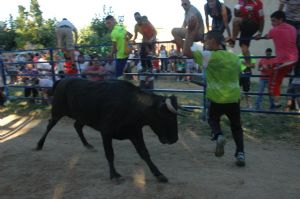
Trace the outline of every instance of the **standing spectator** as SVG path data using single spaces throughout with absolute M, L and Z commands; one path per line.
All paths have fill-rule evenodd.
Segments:
M 169 52 L 169 58 L 170 58 L 169 60 L 171 71 L 175 72 L 176 70 L 175 66 L 176 62 L 176 61 L 175 57 L 176 58 L 178 54 L 176 49 L 174 49 L 174 45 L 171 45 L 171 48 Z
M 274 105 L 273 103 L 272 108 L 277 108 L 281 107 L 280 101 L 280 87 L 283 80 L 286 75 L 291 72 L 298 60 L 298 51 L 296 43 L 297 35 L 296 29 L 292 25 L 285 23 L 286 18 L 285 13 L 281 11 L 277 11 L 271 14 L 271 20 L 273 28 L 269 32 L 266 36 L 268 39 L 272 39 L 274 43 L 276 55 L 276 58 L 273 59 L 275 66 L 269 81 L 269 92 L 273 99 Z
M 255 106 L 255 107 L 258 111 L 261 107 L 262 99 L 265 88 L 268 88 L 269 80 L 269 76 L 271 75 L 273 68 L 273 62 L 271 57 L 272 55 L 272 50 L 271 48 L 267 48 L 265 51 L 266 57 L 259 60 L 258 69 L 260 72 L 261 77 L 260 78 L 259 82 L 258 95 L 256 99 Z M 269 95 L 269 98 L 270 106 L 273 104 L 272 99 Z
M 165 46 L 163 45 L 161 45 L 159 52 L 159 58 L 162 58 L 160 59 L 161 65 L 161 71 L 163 72 L 167 72 L 168 70 L 168 53 Z
M 207 2 L 204 7 L 205 14 L 206 20 L 206 26 L 207 30 L 210 30 L 210 27 L 208 15 L 212 18 L 212 25 L 211 30 L 216 30 L 221 32 L 222 34 L 226 28 L 227 33 L 229 38 L 231 38 L 231 33 L 229 25 L 230 22 L 232 17 L 231 10 L 226 6 L 218 0 L 207 0 Z
M 256 63 L 256 59 L 252 58 L 250 58 L 250 62 L 248 65 L 246 62 L 246 58 L 242 58 L 240 62 L 241 71 L 240 84 L 245 95 L 245 98 L 247 106 L 250 109 L 252 109 L 252 103 L 251 96 L 250 96 L 247 94 L 250 90 L 251 86 L 250 75 L 252 75 L 252 69 L 255 68 Z M 239 54 L 239 57 L 243 57 L 243 54 Z M 251 56 L 253 56 L 252 54 Z
M 114 18 L 114 17 L 110 15 L 105 18 L 105 22 L 106 26 L 110 31 L 111 29 L 112 49 L 108 57 L 113 58 L 115 53 L 116 55 L 116 77 L 118 78 L 122 76 L 123 75 L 123 71 L 126 65 L 128 57 L 128 53 L 126 49 L 128 48 L 128 41 L 132 38 L 132 34 L 128 32 L 124 26 L 117 23 Z
M 221 116 L 225 114 L 229 119 L 232 133 L 236 146 L 235 156 L 236 158 L 236 166 L 245 166 L 244 144 L 243 137 L 243 130 L 241 126 L 240 113 L 240 107 L 239 103 L 240 99 L 240 94 L 239 81 L 240 69 L 239 58 L 232 53 L 228 52 L 223 49 L 223 43 L 225 39 L 221 33 L 217 31 L 209 31 L 206 36 L 205 41 L 208 51 L 202 52 L 193 45 L 192 49 L 195 61 L 200 66 L 204 66 L 206 77 L 206 90 L 207 94 L 206 96 L 210 102 L 209 114 L 209 118 L 208 122 L 212 130 L 213 140 L 216 140 L 216 145 L 215 156 L 220 157 L 224 155 L 225 138 L 221 129 L 220 122 Z
M 32 86 L 37 86 L 39 83 L 38 77 L 33 75 L 37 75 L 38 73 L 39 72 L 35 69 L 33 64 L 31 63 L 27 63 L 25 69 L 22 70 L 22 74 L 26 75 L 30 75 L 28 76 L 23 76 L 22 80 L 27 87 L 24 88 L 24 96 L 27 97 L 31 97 L 35 98 L 38 96 L 38 92 L 37 88 L 31 87 Z M 34 103 L 35 101 L 36 100 L 32 99 L 33 98 L 29 99 L 29 103 Z
M 72 62 L 76 61 L 75 60 L 74 53 L 74 44 L 76 44 L 78 39 L 78 35 L 76 27 L 68 20 L 65 18 L 63 18 L 63 20 L 57 23 L 56 26 L 56 32 L 57 46 L 58 48 L 62 48 L 65 53 L 67 57 L 70 57 Z M 73 33 L 74 31 L 75 39 L 75 43 L 73 37 Z
M 204 31 L 204 26 L 202 16 L 198 9 L 192 5 L 191 4 L 189 0 L 181 0 L 181 4 L 183 8 L 185 11 L 185 16 L 183 24 L 181 28 L 173 28 L 172 30 L 172 34 L 174 38 L 177 47 L 177 51 L 181 53 L 181 48 L 184 56 L 192 57 L 192 53 L 190 49 L 193 43 L 199 41 L 203 41 Z
M 239 43 L 243 56 L 250 56 L 250 53 L 251 54 L 249 50 L 251 39 L 255 33 L 257 33 L 255 36 L 256 39 L 260 38 L 262 35 L 264 27 L 264 20 L 263 3 L 259 0 L 244 0 L 239 2 L 240 3 L 235 6 L 235 17 L 233 20 L 233 28 L 232 37 L 229 41 L 229 44 L 233 47 L 235 44 L 236 39 L 239 33 L 240 33 L 240 39 Z M 250 59 L 246 59 L 246 64 L 250 64 Z
M 86 59 L 85 58 L 83 54 L 82 53 L 78 55 L 77 67 L 79 71 L 80 74 L 82 74 L 82 73 L 86 68 L 89 64 L 89 62 L 84 60 Z M 83 78 L 86 76 L 82 75 Z
M 136 22 L 137 22 L 134 29 L 134 35 L 133 42 L 135 42 L 138 33 L 139 33 L 143 36 L 142 41 L 140 53 L 141 62 L 142 62 L 143 71 L 150 71 L 152 70 L 152 66 L 150 57 L 147 56 L 149 55 L 153 55 L 153 53 L 155 49 L 155 45 L 157 33 L 154 27 L 151 23 L 146 16 L 141 16 L 139 12 L 136 12 L 134 15 Z
M 42 75 L 42 76 L 39 77 L 39 85 L 41 88 L 42 93 L 44 100 L 43 99 L 43 104 L 47 105 L 49 102 L 49 92 L 50 92 L 53 85 L 52 70 L 51 72 L 52 67 L 47 60 L 47 54 L 43 53 L 38 61 L 37 67 L 38 73 Z

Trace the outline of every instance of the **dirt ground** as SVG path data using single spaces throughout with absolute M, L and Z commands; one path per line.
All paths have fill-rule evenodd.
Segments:
M 180 138 L 178 142 L 172 145 L 161 145 L 156 136 L 148 127 L 144 129 L 145 140 L 153 161 L 158 167 L 169 179 L 169 183 L 165 184 L 158 183 L 152 175 L 146 165 L 137 154 L 129 141 L 114 141 L 115 157 L 115 164 L 119 173 L 123 175 L 125 181 L 117 185 L 110 181 L 107 162 L 104 156 L 104 152 L 99 133 L 85 126 L 84 131 L 87 138 L 96 148 L 96 152 L 89 151 L 83 147 L 73 127 L 73 121 L 67 118 L 59 122 L 50 133 L 45 143 L 44 150 L 38 152 L 33 149 L 44 131 L 48 120 L 35 118 L 34 116 L 21 117 L 16 115 L 12 115 L 2 120 L 0 147 L 0 199 L 7 199 L 124 199 L 202 199 L 240 198 L 247 199 L 295 199 L 300 197 L 300 145 L 284 142 L 270 141 L 266 143 L 254 138 L 246 136 L 246 168 L 239 168 L 235 166 L 233 157 L 234 145 L 229 136 L 224 157 L 218 158 L 214 157 L 214 143 L 210 141 L 208 136 L 204 136 L 191 126 L 184 128 L 180 127 Z M 200 123 L 195 125 L 204 125 Z

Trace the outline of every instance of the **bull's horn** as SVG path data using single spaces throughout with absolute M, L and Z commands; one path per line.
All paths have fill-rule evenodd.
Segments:
M 183 107 L 179 105 L 178 108 L 179 109 L 184 111 L 193 112 L 195 112 L 193 110 Z
M 165 102 L 166 102 L 167 107 L 169 110 L 170 111 L 175 114 L 178 114 L 177 110 L 174 108 L 171 102 L 170 98 L 167 98 Z

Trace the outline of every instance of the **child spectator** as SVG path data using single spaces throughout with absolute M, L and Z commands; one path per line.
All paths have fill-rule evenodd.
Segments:
M 256 59 L 251 58 L 249 59 L 250 63 L 246 63 L 246 60 L 249 58 L 241 58 L 241 63 L 240 68 L 241 66 L 241 71 L 240 84 L 245 95 L 245 98 L 247 106 L 250 109 L 252 109 L 252 103 L 251 96 L 250 96 L 247 94 L 250 90 L 251 86 L 250 75 L 252 75 L 252 69 L 255 68 L 256 63 Z M 243 54 L 240 54 L 237 56 L 242 57 L 243 57 Z M 252 54 L 251 56 L 253 56 Z
M 22 70 L 22 74 L 30 75 L 28 76 L 23 76 L 22 80 L 27 87 L 24 88 L 24 96 L 27 97 L 31 97 L 35 98 L 38 96 L 38 92 L 37 88 L 31 87 L 29 86 L 37 86 L 39 83 L 38 77 L 33 75 L 37 75 L 38 73 L 39 72 L 35 69 L 33 64 L 31 63 L 27 63 L 25 69 Z M 29 103 L 35 103 L 35 100 L 31 98 L 30 100 L 29 98 Z
M 258 66 L 258 70 L 260 71 L 260 75 L 261 75 L 259 82 L 258 95 L 256 99 L 255 106 L 255 107 L 258 111 L 261 107 L 262 99 L 265 88 L 268 88 L 269 76 L 271 75 L 273 66 L 273 62 L 271 57 L 272 55 L 272 50 L 271 48 L 267 48 L 265 51 L 267 58 L 264 58 L 260 59 Z M 273 103 L 272 102 L 272 99 L 269 95 L 270 107 Z

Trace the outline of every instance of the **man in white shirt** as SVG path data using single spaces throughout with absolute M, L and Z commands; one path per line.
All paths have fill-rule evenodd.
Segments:
M 69 56 L 74 62 L 74 52 L 73 54 L 74 47 L 74 43 L 76 44 L 78 39 L 78 35 L 76 27 L 69 21 L 65 18 L 63 18 L 63 20 L 57 23 L 56 26 L 56 31 L 57 47 L 63 49 L 63 51 L 65 51 L 67 56 Z M 73 37 L 73 33 L 74 31 L 75 39 L 75 43 Z

